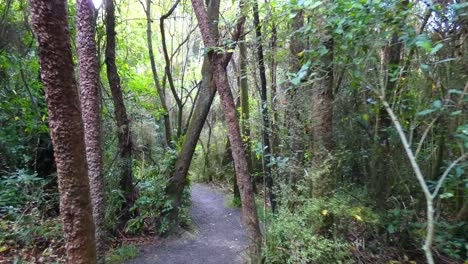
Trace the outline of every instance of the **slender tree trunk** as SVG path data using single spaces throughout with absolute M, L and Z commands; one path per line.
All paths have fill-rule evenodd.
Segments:
M 182 135 L 182 129 L 183 107 L 182 99 L 178 96 L 173 79 L 171 67 L 171 62 L 167 48 L 166 41 L 165 33 L 164 20 L 171 16 L 174 11 L 179 4 L 179 0 L 174 3 L 174 4 L 170 10 L 160 18 L 160 23 L 161 43 L 163 48 L 163 52 L 165 61 L 165 73 L 172 93 L 177 105 L 178 110 L 177 121 L 177 139 Z
M 277 67 L 276 57 L 277 41 L 277 32 L 276 25 L 273 25 L 272 31 L 271 44 L 271 54 L 272 52 L 270 69 L 271 87 L 270 91 L 271 101 L 271 107 L 273 115 L 273 119 L 271 123 L 272 125 L 272 148 L 271 150 L 273 154 L 278 153 L 279 149 L 280 141 L 278 136 L 279 130 L 278 121 L 279 123 L 279 117 L 276 103 L 277 101 L 277 79 L 276 75 Z
M 96 263 L 95 237 L 86 158 L 85 138 L 77 87 L 74 77 L 74 70 L 67 19 L 67 1 L 53 0 L 30 0 L 31 20 L 37 41 L 41 70 L 41 77 L 44 84 L 49 115 L 49 124 L 56 162 L 60 197 L 60 209 L 66 241 L 66 247 L 68 259 L 68 263 Z
M 88 0 L 77 0 L 77 24 L 78 28 L 77 35 L 77 49 L 79 65 L 79 85 L 81 94 L 80 98 L 81 102 L 82 115 L 85 131 L 86 152 L 92 204 L 95 227 L 96 250 L 98 263 L 105 263 L 105 242 L 104 219 L 105 215 L 104 198 L 104 182 L 102 170 L 101 117 L 99 74 L 99 65 L 96 50 L 96 45 L 95 36 L 96 32 L 95 25 L 95 10 L 92 1 Z
M 186 178 L 199 137 L 209 112 L 213 100 L 216 93 L 216 88 L 213 81 L 213 74 L 212 67 L 207 56 L 204 57 L 202 68 L 202 81 L 200 87 L 201 90 L 197 99 L 192 118 L 188 127 L 181 151 L 176 162 L 173 175 L 166 191 L 172 202 L 172 209 L 169 213 L 168 216 L 172 230 L 178 223 L 178 214 L 182 199 L 183 190 L 186 185 Z M 208 9 L 208 17 L 210 22 L 210 26 L 216 39 L 219 35 L 218 27 L 220 0 L 211 0 L 207 3 Z
M 245 44 L 245 38 L 241 37 L 239 45 L 239 69 L 240 67 L 239 74 L 240 100 L 241 114 L 240 118 L 241 122 L 242 134 L 244 141 L 244 146 L 249 172 L 253 172 L 253 167 L 251 155 L 250 123 L 249 98 L 248 84 L 247 69 L 247 52 Z M 234 191 L 234 198 L 240 199 L 240 194 L 239 189 L 237 185 L 237 181 L 235 179 L 233 183 Z M 231 152 L 230 145 L 227 151 Z
M 151 13 L 151 0 L 146 0 L 146 8 L 145 10 L 147 22 L 147 37 L 148 49 L 151 66 L 153 78 L 158 94 L 159 98 L 161 102 L 161 108 L 163 109 L 164 113 L 165 139 L 164 145 L 166 149 L 170 144 L 172 136 L 172 130 L 171 126 L 169 113 L 167 105 L 164 91 L 160 83 L 156 67 L 154 56 L 152 41 L 152 27 L 151 22 L 152 24 Z
M 237 179 L 241 195 L 243 220 L 246 226 L 247 232 L 251 239 L 250 252 L 252 262 L 256 263 L 259 260 L 262 236 L 260 232 L 258 219 L 256 210 L 255 201 L 250 174 L 247 167 L 247 162 L 241 136 L 238 118 L 233 96 L 230 89 L 225 66 L 224 65 L 224 57 L 210 51 L 209 56 L 213 66 L 214 79 L 216 87 L 219 93 L 225 116 L 228 129 L 228 134 L 231 145 Z M 192 0 L 192 4 L 198 21 L 201 34 L 206 47 L 216 47 L 217 43 L 211 32 L 207 15 L 202 1 L 198 0 Z M 242 18 L 241 29 L 245 18 Z
M 270 163 L 271 159 L 271 150 L 269 134 L 270 126 L 269 116 L 268 112 L 267 91 L 266 71 L 265 68 L 263 51 L 262 38 L 261 27 L 258 10 L 258 3 L 255 1 L 253 4 L 253 9 L 254 23 L 256 35 L 258 61 L 260 78 L 261 82 L 261 91 L 262 113 L 263 120 L 262 137 L 263 145 L 264 149 L 263 158 L 265 178 L 268 191 L 269 199 L 271 206 L 273 212 L 275 212 L 276 206 L 275 196 L 273 192 L 273 180 L 272 176 Z
M 120 78 L 118 74 L 115 59 L 116 38 L 115 25 L 115 15 L 114 0 L 107 0 L 105 5 L 106 13 L 106 26 L 107 44 L 105 53 L 107 70 L 107 74 L 114 104 L 114 110 L 116 118 L 118 138 L 120 172 L 120 187 L 124 194 L 125 200 L 122 204 L 122 213 L 121 220 L 123 224 L 131 218 L 131 214 L 130 209 L 133 205 L 136 199 L 136 195 L 133 184 L 132 167 L 132 142 L 129 119 L 128 119 L 124 103 L 120 81 Z

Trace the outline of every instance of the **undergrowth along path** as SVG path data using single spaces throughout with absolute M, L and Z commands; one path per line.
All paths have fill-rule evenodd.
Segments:
M 182 230 L 177 234 L 165 239 L 160 240 L 153 244 L 144 245 L 140 247 L 140 256 L 125 263 L 129 264 L 187 264 L 237 264 L 246 263 L 245 254 L 245 250 L 247 246 L 247 239 L 244 232 L 241 221 L 241 214 L 239 208 L 228 208 L 225 194 L 207 185 L 201 184 L 195 184 L 191 187 L 192 203 L 191 209 L 193 226 L 193 230 Z

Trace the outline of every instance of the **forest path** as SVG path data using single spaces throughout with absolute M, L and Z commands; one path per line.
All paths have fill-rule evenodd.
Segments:
M 207 185 L 201 184 L 193 184 L 191 188 L 192 202 L 191 214 L 192 213 L 193 230 L 183 230 L 177 234 L 165 239 L 159 239 L 157 243 L 141 246 L 140 251 L 140 256 L 125 263 L 128 264 L 211 264 L 238 264 L 246 262 L 244 252 L 247 245 L 247 239 L 241 224 L 241 214 L 239 208 L 226 208 L 226 195 L 219 191 Z

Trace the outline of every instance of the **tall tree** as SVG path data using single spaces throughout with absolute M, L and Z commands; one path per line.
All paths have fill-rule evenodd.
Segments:
M 291 183 L 295 183 L 302 174 L 302 166 L 304 158 L 305 144 L 305 135 L 304 131 L 305 125 L 304 111 L 303 102 L 310 96 L 306 93 L 311 89 L 303 89 L 305 87 L 297 86 L 287 92 L 285 117 L 284 122 L 288 132 L 288 136 L 286 141 L 288 146 L 289 154 L 291 158 L 289 164 L 289 179 Z M 291 28 L 293 31 L 289 47 L 291 55 L 289 62 L 289 72 L 296 73 L 301 69 L 301 65 L 302 55 L 306 45 L 304 38 L 297 33 L 304 25 L 304 16 L 302 11 L 297 13 L 291 24 Z
M 164 144 L 166 149 L 170 144 L 172 136 L 172 131 L 170 119 L 169 112 L 166 101 L 165 92 L 161 85 L 156 67 L 153 48 L 152 39 L 152 29 L 151 6 L 151 0 L 146 0 L 146 8 L 140 0 L 140 2 L 144 9 L 146 15 L 147 25 L 147 38 L 148 50 L 153 78 L 154 83 L 157 89 L 158 93 L 161 103 L 161 107 L 164 112 L 164 116 L 165 142 Z
M 66 247 L 69 263 L 96 263 L 95 237 L 89 186 L 86 158 L 85 138 L 76 83 L 74 76 L 74 69 L 67 20 L 67 1 L 55 0 L 30 0 L 31 20 L 37 41 L 41 68 L 41 77 L 45 87 L 46 97 L 49 114 L 49 126 L 54 148 L 60 196 L 60 209 L 66 241 Z
M 123 98 L 120 80 L 120 77 L 117 71 L 115 52 L 116 46 L 115 17 L 115 13 L 114 0 L 107 0 L 105 4 L 106 16 L 105 20 L 106 28 L 107 43 L 105 53 L 105 60 L 107 68 L 107 75 L 114 105 L 114 109 L 117 126 L 120 172 L 120 187 L 124 194 L 125 200 L 122 204 L 122 214 L 121 218 L 122 224 L 131 218 L 130 208 L 132 207 L 136 199 L 136 193 L 133 185 L 132 164 L 132 140 L 130 124 L 127 114 Z
M 253 4 L 253 9 L 254 23 L 256 35 L 256 43 L 258 62 L 261 85 L 262 119 L 263 119 L 262 135 L 262 139 L 264 151 L 263 156 L 264 170 L 267 188 L 272 211 L 275 212 L 276 207 L 276 203 L 273 191 L 273 181 L 270 163 L 271 157 L 271 150 L 269 132 L 270 128 L 270 124 L 268 111 L 267 92 L 267 84 L 263 50 L 261 26 L 260 21 L 258 7 L 258 3 L 255 1 Z
M 319 18 L 318 21 L 319 27 L 323 33 L 318 36 L 322 39 L 321 44 L 326 49 L 326 53 L 320 57 L 320 64 L 318 68 L 320 79 L 314 83 L 312 96 L 313 100 L 312 123 L 313 121 L 313 147 L 314 155 L 319 162 L 322 162 L 325 154 L 331 151 L 333 147 L 332 127 L 333 115 L 333 63 L 333 58 L 334 44 L 333 39 L 327 27 L 325 19 Z
M 246 37 L 242 36 L 239 43 L 239 76 L 240 98 L 241 116 L 240 114 L 242 136 L 244 140 L 244 145 L 248 167 L 249 171 L 252 172 L 253 168 L 252 160 L 251 155 L 251 144 L 250 121 L 249 96 L 249 92 L 247 70 L 247 51 L 245 43 L 245 38 Z M 233 182 L 234 197 L 240 199 L 240 194 L 239 189 L 235 180 Z M 225 145 L 230 147 L 225 149 L 231 153 L 230 144 Z M 232 161 L 232 156 L 231 154 L 227 160 Z
M 160 21 L 160 26 L 161 42 L 163 50 L 163 53 L 165 61 L 165 75 L 169 83 L 169 86 L 177 105 L 178 110 L 177 119 L 177 139 L 182 135 L 182 129 L 183 107 L 183 103 L 181 99 L 177 93 L 173 78 L 171 66 L 171 59 L 170 59 L 166 43 L 166 38 L 165 31 L 164 20 L 170 17 L 177 7 L 180 1 L 177 0 L 171 8 L 167 13 L 161 16 Z
M 213 66 L 214 80 L 217 89 L 219 93 L 225 117 L 228 130 L 228 135 L 231 146 L 234 162 L 237 180 L 241 194 L 243 219 L 249 236 L 251 240 L 250 250 L 250 254 L 254 263 L 259 260 L 262 237 L 259 226 L 255 203 L 255 199 L 250 174 L 247 167 L 247 162 L 241 136 L 238 118 L 233 96 L 229 86 L 226 69 L 224 65 L 225 56 L 220 55 L 210 51 L 208 55 Z M 209 21 L 207 15 L 203 2 L 200 0 L 192 0 L 192 5 L 196 15 L 205 47 L 208 48 L 217 46 L 217 42 L 213 36 L 209 25 Z M 238 22 L 238 28 L 242 29 L 246 17 L 241 17 Z
M 208 56 L 205 55 L 202 67 L 202 81 L 200 87 L 201 90 L 197 99 L 192 118 L 187 129 L 186 136 L 174 167 L 174 171 L 167 189 L 167 193 L 171 200 L 173 209 L 168 214 L 171 225 L 176 226 L 178 222 L 178 214 L 182 199 L 183 190 L 186 184 L 186 178 L 197 143 L 211 107 L 216 91 L 213 79 L 213 73 Z M 220 0 L 207 0 L 207 4 L 208 8 L 207 12 L 210 27 L 213 33 L 214 38 L 218 40 L 219 32 L 218 28 Z M 226 67 L 229 61 L 225 62 Z
M 92 0 L 77 0 L 76 6 L 77 12 L 77 49 L 79 65 L 79 80 L 81 108 L 85 131 L 86 152 L 92 204 L 95 227 L 96 247 L 98 263 L 104 263 L 105 259 L 105 243 L 104 220 L 105 213 L 104 202 L 104 182 L 102 169 L 101 118 L 99 75 L 99 65 L 96 50 L 96 44 L 95 37 L 96 31 L 95 9 Z

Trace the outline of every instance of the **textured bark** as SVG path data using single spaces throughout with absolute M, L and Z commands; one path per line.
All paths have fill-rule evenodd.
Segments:
M 98 263 L 105 263 L 105 244 L 104 217 L 105 217 L 104 196 L 104 182 L 102 170 L 101 117 L 99 75 L 99 65 L 96 50 L 95 31 L 95 10 L 92 0 L 77 0 L 76 6 L 77 10 L 77 49 L 79 65 L 79 80 L 81 108 L 85 131 L 86 154 L 87 158 L 89 180 L 91 197 L 95 227 L 95 233 L 97 257 Z
M 53 0 L 30 0 L 31 21 L 37 40 L 41 70 L 41 77 L 44 84 L 49 115 L 49 126 L 54 148 L 54 152 L 57 168 L 58 181 L 60 196 L 60 209 L 66 241 L 66 247 L 68 259 L 68 263 L 81 263 L 85 264 L 96 263 L 95 237 L 89 186 L 83 126 L 77 87 L 74 77 L 74 72 L 71 48 L 67 20 L 67 1 Z
M 313 129 L 313 135 L 314 141 L 313 145 L 314 155 L 318 163 L 323 162 L 324 157 L 333 149 L 333 139 L 332 134 L 333 126 L 333 99 L 334 101 L 333 92 L 333 40 L 330 36 L 329 39 L 325 41 L 324 45 L 327 49 L 328 53 L 322 56 L 321 60 L 322 68 L 321 70 L 322 74 L 319 82 L 313 90 L 313 109 L 312 113 Z
M 165 148 L 167 148 L 170 144 L 172 136 L 172 131 L 169 114 L 164 91 L 160 83 L 156 67 L 154 56 L 152 41 L 152 27 L 151 22 L 152 24 L 151 13 L 151 0 L 146 0 L 146 8 L 145 10 L 147 22 L 147 37 L 148 49 L 150 60 L 153 78 L 153 80 L 157 89 L 158 93 L 161 103 L 161 108 L 163 109 L 164 113 L 165 139 Z
M 187 174 L 192 160 L 193 154 L 208 114 L 216 92 L 216 88 L 213 82 L 213 74 L 212 67 L 207 56 L 204 57 L 202 68 L 202 77 L 201 90 L 198 97 L 192 118 L 188 127 L 181 151 L 176 162 L 174 172 L 171 178 L 171 181 L 167 188 L 167 193 L 171 200 L 173 209 L 169 212 L 168 217 L 173 228 L 178 225 L 178 214 L 182 199 L 183 190 L 185 186 Z M 207 3 L 208 9 L 208 17 L 213 34 L 217 38 L 219 34 L 218 28 L 220 0 L 212 0 Z
M 105 54 L 105 60 L 107 68 L 107 75 L 112 95 L 117 126 L 119 155 L 120 175 L 120 187 L 123 192 L 125 199 L 122 204 L 121 224 L 123 224 L 130 219 L 132 215 L 129 210 L 133 205 L 136 199 L 136 193 L 133 185 L 132 166 L 132 141 L 129 121 L 123 99 L 122 91 L 120 82 L 120 78 L 118 74 L 115 59 L 116 38 L 115 25 L 115 15 L 114 0 L 107 0 L 105 5 L 106 13 L 106 26 L 107 44 Z
M 275 212 L 276 210 L 276 205 L 275 196 L 273 192 L 273 181 L 271 169 L 269 165 L 271 160 L 271 151 L 269 131 L 270 131 L 270 124 L 268 111 L 267 92 L 266 70 L 265 69 L 263 50 L 262 39 L 261 26 L 259 16 L 258 7 L 258 3 L 255 1 L 253 4 L 253 9 L 254 23 L 256 35 L 257 49 L 258 62 L 261 85 L 262 118 L 263 119 L 262 136 L 262 140 L 264 149 L 263 158 L 264 169 L 265 179 L 268 191 L 269 200 L 271 205 L 272 211 Z
M 251 261 L 255 263 L 259 260 L 262 236 L 260 232 L 258 219 L 256 210 L 255 201 L 250 174 L 248 170 L 247 163 L 240 130 L 238 118 L 233 96 L 230 89 L 225 66 L 224 65 L 224 57 L 210 52 L 210 60 L 213 66 L 214 81 L 220 96 L 221 102 L 225 116 L 229 139 L 231 144 L 232 154 L 234 161 L 236 176 L 241 195 L 243 220 L 246 228 L 251 240 L 250 251 Z M 192 5 L 198 20 L 199 27 L 204 43 L 205 47 L 213 47 L 217 46 L 216 41 L 211 32 L 206 12 L 202 1 L 198 0 L 192 0 Z M 243 22 L 239 25 L 242 29 Z

